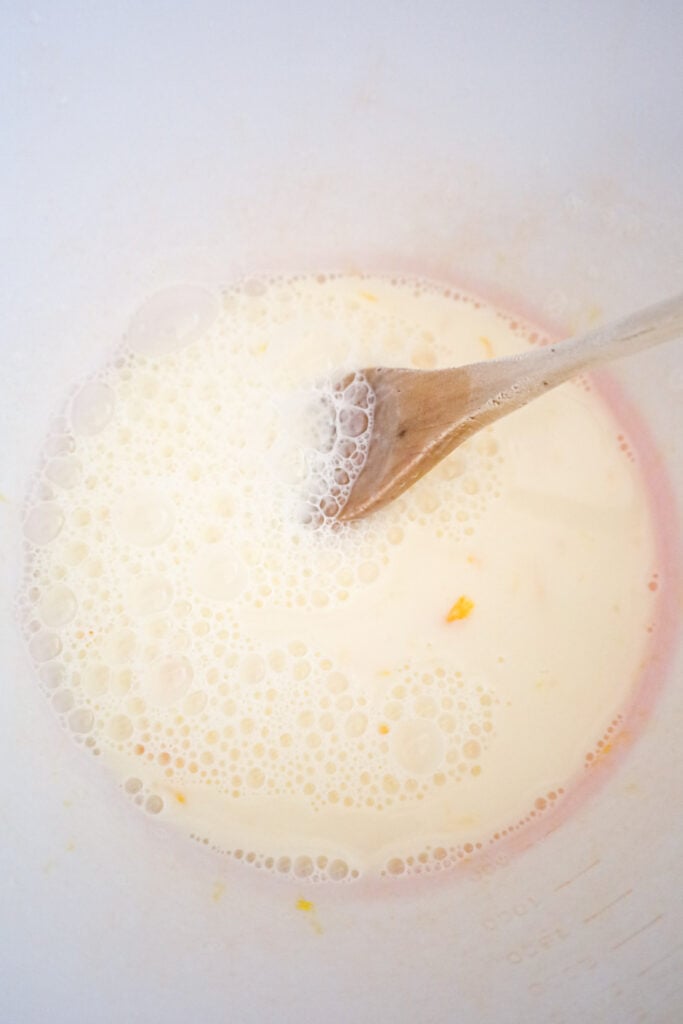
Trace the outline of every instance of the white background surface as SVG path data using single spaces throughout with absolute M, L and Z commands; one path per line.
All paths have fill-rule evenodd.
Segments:
M 1 439 L 2 676 L 0 680 L 1 848 L 0 1020 L 19 1024 L 38 1022 L 372 1022 L 672 1022 L 683 1013 L 680 887 L 683 701 L 680 657 L 647 729 L 629 759 L 598 796 L 550 838 L 510 863 L 415 894 L 360 901 L 351 890 L 314 892 L 320 934 L 294 901 L 309 892 L 251 877 L 174 838 L 133 811 L 106 777 L 61 734 L 32 681 L 10 616 L 21 493 L 41 438 L 69 383 L 115 345 L 133 308 L 154 288 L 184 279 L 219 284 L 247 271 L 326 267 L 411 271 L 456 279 L 526 303 L 568 330 L 673 293 L 683 281 L 683 104 L 680 86 L 681 6 L 675 2 L 468 3 L 371 0 L 330 5 L 301 2 L 6 2 L 0 11 L 0 213 Z M 620 375 L 646 411 L 681 494 L 683 490 L 683 356 L 673 347 L 630 360 Z

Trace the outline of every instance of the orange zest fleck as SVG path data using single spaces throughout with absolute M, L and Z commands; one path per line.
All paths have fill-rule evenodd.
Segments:
M 174 795 L 177 802 L 181 804 L 185 804 L 186 803 L 186 799 L 185 795 L 181 792 L 175 792 Z
M 360 292 L 360 296 L 366 300 L 372 302 L 377 302 L 378 300 L 377 296 L 372 293 L 363 291 L 364 292 Z
M 485 353 L 487 359 L 493 358 L 494 352 L 492 344 L 490 340 L 486 337 L 480 335 L 479 340 L 484 349 Z
M 303 912 L 312 912 L 314 909 L 314 902 L 304 899 L 298 899 L 296 903 L 296 909 Z
M 378 732 L 382 735 L 386 735 L 390 732 L 390 728 L 387 724 L 383 723 L 378 726 Z
M 453 605 L 446 615 L 446 621 L 448 623 L 464 619 L 468 617 L 474 608 L 474 602 L 464 595 L 461 595 Z

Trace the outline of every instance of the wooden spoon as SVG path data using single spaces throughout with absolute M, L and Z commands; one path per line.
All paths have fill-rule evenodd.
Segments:
M 343 522 L 359 519 L 391 502 L 474 433 L 590 367 L 683 336 L 683 293 L 616 322 L 562 342 L 509 357 L 443 370 L 425 371 L 396 368 L 374 367 L 361 371 L 375 395 L 373 424 L 367 458 L 346 502 L 336 517 Z

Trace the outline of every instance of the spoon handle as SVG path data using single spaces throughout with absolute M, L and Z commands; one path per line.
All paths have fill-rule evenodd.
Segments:
M 515 363 L 515 373 L 523 375 L 525 388 L 532 388 L 536 393 L 559 384 L 585 369 L 613 359 L 629 355 L 661 343 L 683 337 L 683 293 L 576 337 L 509 359 L 510 368 Z

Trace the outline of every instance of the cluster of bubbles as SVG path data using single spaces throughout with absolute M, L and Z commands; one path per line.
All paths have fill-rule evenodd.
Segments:
M 605 759 L 617 749 L 630 741 L 630 736 L 623 731 L 623 715 L 618 714 L 611 722 L 593 748 L 585 754 L 584 767 L 590 769 L 604 764 Z
M 353 487 L 365 464 L 373 428 L 375 396 L 372 388 L 362 372 L 357 371 L 338 383 L 328 382 L 320 386 L 319 394 L 311 405 L 311 447 L 306 456 L 307 471 L 305 507 L 303 521 L 316 528 L 334 523 L 347 501 Z
M 276 855 L 247 850 L 241 848 L 229 849 L 211 844 L 208 838 L 193 834 L 191 838 L 201 845 L 210 846 L 213 851 L 225 856 L 229 856 L 252 867 L 273 873 L 277 875 L 308 882 L 351 882 L 359 878 L 361 874 L 359 868 L 350 865 L 348 859 L 341 857 L 333 857 L 323 854 L 312 854 L 296 852 Z
M 374 581 L 391 562 L 412 525 L 431 527 L 437 536 L 471 537 L 488 504 L 498 497 L 503 456 L 493 429 L 484 431 L 378 516 L 336 531 L 300 531 L 302 498 L 309 516 L 329 518 L 343 502 L 362 463 L 372 425 L 372 393 L 361 376 L 355 376 L 342 388 L 319 384 L 337 366 L 362 361 L 346 334 L 336 338 L 334 325 L 344 306 L 359 335 L 375 332 L 377 359 L 424 363 L 426 351 L 447 362 L 448 342 L 392 316 L 381 318 L 365 309 L 364 299 L 344 300 L 333 292 L 312 305 L 309 292 L 295 281 L 253 282 L 227 292 L 220 304 L 204 289 L 176 289 L 146 304 L 133 321 L 126 344 L 113 361 L 72 395 L 68 415 L 56 420 L 26 523 L 27 539 L 58 534 L 65 522 L 60 499 L 81 505 L 67 526 L 83 535 L 85 526 L 113 523 L 124 559 L 132 551 L 145 566 L 154 560 L 160 543 L 183 563 L 179 572 L 208 598 L 237 597 L 242 607 L 334 608 Z M 289 339 L 295 329 L 311 371 L 306 403 L 302 402 L 300 375 Z M 317 405 L 334 451 L 311 448 L 311 407 Z M 181 322 L 182 301 L 189 306 L 186 329 L 172 331 L 165 319 L 167 305 Z M 289 402 L 272 397 L 272 382 L 291 394 Z M 328 325 L 329 335 L 319 342 L 321 323 Z M 307 415 L 299 422 L 293 412 L 304 407 Z M 100 545 L 103 534 L 90 539 Z
M 65 727 L 99 751 L 102 744 L 156 770 L 169 792 L 189 783 L 204 783 L 235 799 L 256 795 L 303 797 L 314 811 L 325 806 L 382 809 L 418 801 L 448 782 L 481 773 L 480 758 L 493 736 L 496 698 L 484 685 L 465 682 L 461 673 L 439 666 L 431 673 L 417 674 L 406 665 L 391 673 L 381 698 L 365 697 L 362 682 L 338 670 L 330 660 L 296 640 L 286 649 L 256 647 L 210 614 L 190 617 L 179 634 L 172 606 L 146 623 L 105 630 L 99 617 L 85 618 L 77 611 L 72 591 L 62 585 L 48 589 L 34 588 L 37 606 L 28 627 L 30 652 L 40 668 L 40 679 Z M 47 630 L 38 617 L 47 608 L 73 616 L 60 632 Z
M 323 525 L 337 514 L 362 466 L 372 428 L 373 394 L 362 374 L 350 374 L 340 386 L 318 384 L 335 367 L 367 364 L 348 337 L 374 338 L 376 361 L 429 368 L 449 362 L 448 342 L 405 317 L 379 314 L 372 294 L 310 296 L 310 287 L 285 279 L 247 283 L 218 297 L 190 285 L 153 298 L 134 318 L 120 352 L 70 396 L 66 412 L 55 419 L 24 512 L 26 563 L 19 605 L 30 653 L 53 708 L 75 740 L 97 755 L 107 751 L 141 764 L 124 782 L 125 792 L 151 815 L 162 812 L 168 800 L 182 800 L 184 784 L 210 786 L 235 801 L 264 795 L 303 798 L 312 811 L 335 807 L 376 812 L 416 804 L 445 785 L 476 776 L 494 732 L 495 693 L 446 664 L 418 672 L 408 663 L 393 664 L 373 691 L 320 650 L 294 638 L 284 646 L 260 641 L 254 614 L 338 608 L 375 583 L 412 529 L 427 525 L 436 536 L 471 537 L 488 504 L 497 497 L 503 458 L 494 429 L 484 431 L 377 517 L 333 530 L 301 527 L 302 494 L 309 524 Z M 359 873 L 345 861 L 323 856 L 275 856 L 231 849 L 233 857 L 294 877 L 348 879 Z M 310 388 L 327 441 L 313 451 L 305 444 L 289 445 L 292 409 L 302 394 L 297 358 L 310 365 Z M 461 855 L 438 847 L 424 855 L 441 868 Z M 386 864 L 388 875 L 413 870 L 409 860 Z M 427 284 L 414 284 L 416 296 L 431 290 Z M 272 397 L 273 384 L 292 400 Z M 149 784 L 151 768 L 162 784 Z
M 564 787 L 558 787 L 535 799 L 533 806 L 523 817 L 502 827 L 486 840 L 475 839 L 454 845 L 434 845 L 426 844 L 424 849 L 414 855 L 389 857 L 381 871 L 381 877 L 394 878 L 406 875 L 429 875 L 452 869 L 469 861 L 488 846 L 499 842 L 525 828 L 535 820 L 558 806 L 565 793 Z

